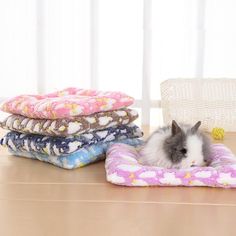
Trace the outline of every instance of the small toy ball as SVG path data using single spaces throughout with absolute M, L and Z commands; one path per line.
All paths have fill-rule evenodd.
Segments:
M 211 134 L 213 139 L 218 140 L 223 140 L 224 138 L 224 136 L 225 132 L 223 128 L 215 127 L 214 129 L 213 127 Z

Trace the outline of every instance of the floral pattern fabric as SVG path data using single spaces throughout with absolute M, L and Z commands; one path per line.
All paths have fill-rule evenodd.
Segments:
M 102 130 L 89 133 L 82 134 L 76 137 L 71 136 L 65 137 L 55 137 L 39 135 L 31 134 L 23 134 L 18 132 L 12 131 L 7 134 L 1 141 L 2 145 L 6 146 L 14 151 L 31 152 L 35 152 L 44 154 L 49 155 L 57 156 L 66 155 L 73 153 L 77 151 L 82 147 L 98 143 L 104 143 L 112 141 L 117 141 L 132 138 L 140 138 L 143 134 L 139 127 L 133 124 L 124 125 L 113 128 L 113 127 Z
M 2 111 L 14 114 L 18 114 L 24 116 L 32 118 L 47 119 L 61 119 L 66 118 L 70 119 L 76 116 L 87 115 L 93 114 L 99 112 L 113 110 L 117 110 L 128 106 L 133 104 L 134 100 L 133 98 L 123 93 L 119 92 L 105 92 L 94 90 L 89 90 L 73 88 L 68 88 L 61 91 L 44 95 L 21 95 L 10 99 L 4 102 L 1 108 Z
M 115 127 L 119 125 L 126 125 L 132 122 L 138 118 L 138 112 L 132 109 L 125 108 L 118 110 L 113 111 L 101 112 L 87 116 L 78 116 L 71 119 L 59 119 L 55 120 L 43 119 L 34 119 L 26 117 L 19 115 L 11 115 L 6 118 L 0 125 L 2 128 L 20 132 L 23 133 L 28 133 L 44 135 L 49 136 L 57 136 L 64 137 L 72 135 L 74 136 L 78 136 L 84 133 L 89 132 L 105 129 L 111 127 Z
M 72 169 L 85 166 L 91 163 L 98 162 L 96 161 L 102 160 L 105 158 L 105 154 L 109 146 L 113 144 L 118 142 L 120 143 L 124 143 L 128 144 L 132 146 L 137 146 L 143 143 L 142 142 L 142 141 L 138 139 L 126 139 L 124 140 L 111 142 L 94 144 L 80 149 L 76 152 L 69 154 L 65 156 L 56 156 L 43 154 L 33 151 L 29 152 L 23 151 L 21 151 L 17 149 L 14 150 L 10 148 L 8 148 L 10 153 L 16 156 L 29 158 L 38 160 L 53 164 L 55 166 L 67 169 Z
M 129 186 L 206 186 L 213 187 L 236 188 L 236 158 L 228 148 L 222 144 L 212 144 L 211 162 L 209 166 L 203 167 L 194 167 L 186 169 L 168 169 L 152 166 L 144 166 L 138 163 L 140 153 L 134 148 L 124 144 L 113 144 L 107 152 L 107 157 L 105 165 L 106 170 L 107 180 L 113 184 Z

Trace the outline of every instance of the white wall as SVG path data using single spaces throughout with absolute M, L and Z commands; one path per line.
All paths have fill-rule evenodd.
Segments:
M 146 96 L 142 97 L 143 82 L 143 75 L 147 74 L 150 79 L 150 99 L 157 102 L 160 98 L 159 85 L 164 79 L 183 77 L 231 77 L 236 78 L 236 46 L 236 30 L 235 26 L 236 18 L 236 1 L 232 0 L 89 0 L 0 0 L 0 77 L 2 82 L 0 88 L 0 97 L 7 97 L 22 93 L 46 92 L 70 86 L 85 87 L 94 87 L 105 90 L 121 90 L 135 97 L 140 108 L 144 102 L 146 108 L 149 103 Z M 161 122 L 161 113 L 159 108 L 152 108 L 150 111 L 152 123 Z M 148 30 L 143 30 L 144 23 L 150 17 L 151 21 Z M 150 34 L 146 38 L 150 43 L 150 47 L 146 47 L 144 41 L 146 33 Z M 144 5 L 151 9 L 146 9 L 151 15 L 144 15 Z M 146 51 L 151 48 L 150 52 L 144 56 Z M 150 70 L 143 73 L 143 69 Z M 146 111 L 143 118 L 148 115 Z M 147 63 L 143 63 L 143 57 Z

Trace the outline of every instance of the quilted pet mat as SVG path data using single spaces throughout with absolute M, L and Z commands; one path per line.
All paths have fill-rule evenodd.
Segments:
M 206 186 L 211 187 L 236 188 L 236 159 L 232 152 L 227 147 L 222 144 L 212 144 L 211 162 L 209 166 L 203 167 L 193 167 L 186 169 L 168 169 L 152 166 L 144 166 L 138 163 L 139 153 L 135 148 L 125 144 L 114 144 L 107 150 L 107 157 L 105 165 L 107 178 L 108 181 L 114 184 L 128 186 Z

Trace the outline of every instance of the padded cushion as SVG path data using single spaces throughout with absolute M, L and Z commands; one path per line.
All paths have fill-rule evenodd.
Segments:
M 109 146 L 117 142 L 120 142 L 135 146 L 142 144 L 142 141 L 138 139 L 125 139 L 127 140 L 116 141 L 114 142 L 100 143 L 83 148 L 80 149 L 76 152 L 75 153 L 64 156 L 57 156 L 42 154 L 33 151 L 29 152 L 23 151 L 15 151 L 9 148 L 9 152 L 16 156 L 29 158 L 38 160 L 53 164 L 55 166 L 67 169 L 72 169 L 84 166 L 97 161 L 102 160 L 105 158 L 105 154 Z
M 23 133 L 28 133 L 44 135 L 49 136 L 56 136 L 65 137 L 69 135 L 77 136 L 83 133 L 90 132 L 120 125 L 126 125 L 132 122 L 138 118 L 138 114 L 136 110 L 124 108 L 119 110 L 113 111 L 101 112 L 87 116 L 78 116 L 73 118 L 73 120 L 69 119 L 60 119 L 56 120 L 42 119 L 34 119 L 26 117 L 19 115 L 11 115 L 6 118 L 0 125 L 2 128 L 20 132 Z
M 44 154 L 49 155 L 56 155 L 54 156 L 67 155 L 73 153 L 77 151 L 82 147 L 98 143 L 103 143 L 117 140 L 117 141 L 129 138 L 138 138 L 142 136 L 142 132 L 139 127 L 133 124 L 126 125 L 121 126 L 108 128 L 104 130 L 96 131 L 89 133 L 82 134 L 76 137 L 71 136 L 65 137 L 57 137 L 47 136 L 32 134 L 23 134 L 18 132 L 12 131 L 5 135 L 5 137 L 1 141 L 2 146 L 6 146 L 14 151 L 23 151 L 29 152 L 33 151 Z
M 134 99 L 127 95 L 123 93 L 117 92 L 105 92 L 93 90 L 88 90 L 72 88 L 69 88 L 64 90 L 53 93 L 47 94 L 42 96 L 38 95 L 23 95 L 12 98 L 3 103 L 1 109 L 6 112 L 14 114 L 17 114 L 32 118 L 49 119 L 72 118 L 75 116 L 84 115 L 89 115 L 98 112 L 111 110 L 115 110 L 129 106 L 133 103 Z
M 107 152 L 107 157 L 105 167 L 106 167 L 107 181 L 108 181 L 114 184 L 129 186 L 201 186 L 235 188 L 236 186 L 236 158 L 228 148 L 222 144 L 212 144 L 212 153 L 210 158 L 211 162 L 209 166 L 205 167 L 194 167 L 186 169 L 168 169 L 152 166 L 144 166 L 138 163 L 139 155 L 138 151 L 133 147 L 123 144 L 115 144 L 111 146 Z

